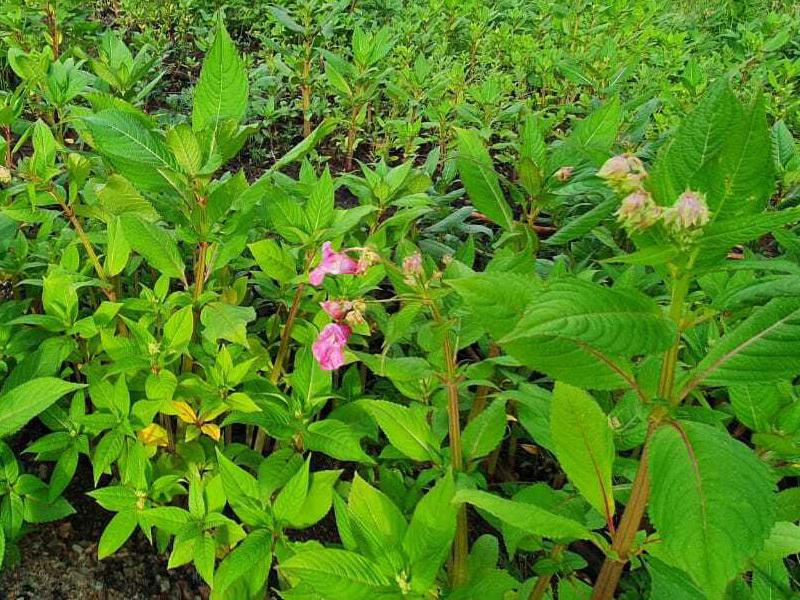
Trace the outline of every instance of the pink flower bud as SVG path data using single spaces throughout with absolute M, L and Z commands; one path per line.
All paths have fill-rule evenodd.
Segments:
M 562 182 L 567 182 L 572 176 L 574 172 L 574 168 L 570 166 L 566 166 L 560 168 L 555 174 L 556 179 Z
M 642 181 L 647 175 L 641 160 L 633 155 L 628 153 L 612 157 L 605 162 L 597 173 L 597 176 L 607 180 L 609 185 L 621 194 L 631 192 L 640 186 Z
M 669 227 L 675 231 L 681 231 L 701 227 L 709 221 L 710 213 L 704 195 L 698 192 L 688 190 L 680 195 L 672 207 L 666 210 L 664 214 L 664 221 Z
M 314 357 L 318 362 L 323 370 L 333 371 L 337 369 L 343 365 L 345 361 L 344 356 L 344 350 L 351 333 L 351 329 L 346 325 L 337 323 L 333 323 L 328 325 L 322 330 L 312 346 L 312 352 Z
M 403 260 L 402 267 L 403 273 L 408 277 L 412 277 L 423 273 L 422 262 L 422 255 L 418 252 L 415 253 L 407 257 Z
M 320 305 L 325 312 L 333 319 L 337 321 L 343 320 L 347 314 L 352 308 L 352 302 L 341 300 L 342 301 L 331 300 L 320 302 Z
M 626 227 L 632 229 L 644 229 L 653 225 L 659 219 L 662 210 L 655 203 L 649 193 L 639 188 L 625 197 L 616 213 L 619 221 Z
M 345 253 L 336 252 L 332 250 L 332 246 L 330 242 L 325 242 L 322 247 L 322 259 L 319 265 L 309 273 L 309 282 L 314 286 L 320 286 L 326 275 L 351 274 L 355 274 L 359 272 L 359 264 Z

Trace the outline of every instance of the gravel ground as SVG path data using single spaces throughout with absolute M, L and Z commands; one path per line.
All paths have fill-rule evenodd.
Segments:
M 158 555 L 145 539 L 139 536 L 130 540 L 114 555 L 101 561 L 97 560 L 96 538 L 89 540 L 78 534 L 71 521 L 80 517 L 74 514 L 69 520 L 43 526 L 28 534 L 21 542 L 22 563 L 5 571 L 0 578 L 0 598 L 6 600 L 207 600 L 209 591 L 190 568 L 167 570 L 165 558 Z

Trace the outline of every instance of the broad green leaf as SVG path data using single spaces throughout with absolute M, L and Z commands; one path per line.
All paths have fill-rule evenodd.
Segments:
M 649 557 L 645 564 L 651 579 L 651 591 L 650 600 L 674 600 L 679 598 L 683 600 L 705 600 L 706 596 L 692 581 L 688 579 L 683 571 L 668 565 L 654 557 Z
M 390 553 L 394 553 L 400 548 L 407 529 L 407 524 L 402 514 L 396 505 L 384 494 L 371 486 L 357 474 L 354 478 L 348 498 L 347 510 L 352 532 L 362 552 L 367 556 L 376 560 Z
M 381 400 L 364 400 L 357 403 L 374 418 L 392 445 L 399 451 L 413 460 L 422 461 L 433 461 L 437 455 L 438 445 L 423 412 L 415 411 L 401 405 Z
M 114 217 L 108 222 L 107 231 L 107 238 L 106 253 L 104 265 L 106 275 L 112 277 L 117 275 L 126 267 L 130 254 L 130 246 L 125 238 L 121 222 L 118 217 Z
M 545 239 L 543 243 L 548 246 L 563 246 L 569 242 L 576 239 L 582 238 L 603 222 L 607 218 L 613 214 L 615 210 L 620 206 L 619 198 L 613 197 L 603 201 L 595 207 L 579 216 L 568 221 L 551 236 Z
M 248 347 L 246 324 L 256 319 L 255 309 L 249 306 L 238 306 L 216 301 L 208 304 L 202 310 L 200 319 L 204 327 L 203 336 L 213 342 L 222 339 Z
M 258 579 L 261 586 L 265 580 L 272 560 L 271 548 L 272 542 L 272 533 L 265 529 L 257 529 L 251 533 L 231 551 L 220 564 L 214 576 L 214 594 L 221 594 L 238 580 L 246 576 L 250 579 Z
M 124 111 L 113 109 L 101 111 L 90 117 L 84 117 L 84 121 L 88 124 L 93 144 L 100 154 L 108 160 L 117 171 L 132 182 L 148 190 L 158 190 L 166 188 L 168 184 L 161 172 L 174 170 L 175 164 L 164 140 L 160 133 L 146 127 L 141 120 Z
M 772 419 L 780 408 L 784 400 L 793 401 L 791 384 L 787 382 L 781 382 L 774 384 L 737 385 L 729 388 L 730 401 L 737 419 L 754 432 L 765 432 L 769 430 Z
M 720 79 L 705 95 L 699 104 L 683 121 L 674 135 L 660 153 L 648 180 L 650 189 L 656 201 L 662 205 L 671 205 L 688 188 L 710 194 L 714 185 L 712 174 L 721 151 L 728 141 L 728 136 L 742 114 L 741 106 L 734 96 L 726 79 Z M 718 206 L 718 198 L 708 197 L 712 215 Z
M 264 274 L 282 283 L 288 283 L 297 276 L 297 271 L 296 260 L 293 255 L 276 241 L 272 239 L 266 238 L 250 244 L 248 246 L 259 267 Z
M 633 289 L 614 289 L 576 279 L 566 279 L 556 281 L 538 295 L 515 325 L 512 331 L 498 341 L 506 352 L 526 365 L 566 383 L 588 389 L 614 389 L 634 386 L 629 357 L 658 352 L 668 348 L 676 334 L 675 326 L 663 316 L 660 308 L 650 299 Z
M 767 383 L 790 379 L 800 373 L 800 298 L 777 298 L 757 309 L 744 321 L 716 342 L 706 355 L 690 373 L 681 389 L 680 397 L 684 397 L 699 384 L 722 386 Z
M 169 130 L 166 136 L 166 141 L 176 162 L 187 174 L 194 175 L 198 173 L 202 167 L 203 159 L 202 151 L 200 144 L 191 127 L 187 123 L 182 123 Z
M 651 552 L 667 564 L 685 570 L 710 599 L 722 598 L 728 583 L 745 568 L 746 562 L 762 548 L 773 527 L 775 510 L 774 484 L 767 465 L 757 458 L 750 449 L 717 428 L 700 423 L 684 422 L 679 424 L 662 426 L 653 436 L 648 448 L 651 495 L 647 512 L 662 541 Z
M 800 554 L 800 525 L 790 522 L 780 521 L 775 523 L 764 545 L 764 547 L 755 558 L 757 562 L 762 563 L 776 560 L 780 560 L 792 555 Z
M 296 472 L 283 488 L 277 496 L 273 505 L 273 510 L 275 518 L 290 524 L 299 518 L 304 503 L 308 495 L 309 490 L 310 472 L 310 458 L 304 462 L 303 467 Z
M 172 314 L 164 325 L 164 342 L 168 350 L 179 353 L 184 351 L 191 340 L 193 331 L 194 321 L 193 307 L 187 306 Z
M 101 560 L 117 551 L 130 537 L 134 531 L 138 523 L 136 511 L 132 510 L 126 510 L 117 513 L 109 522 L 106 526 L 100 538 L 98 545 L 98 559 Z
M 709 191 L 709 204 L 712 222 L 737 216 L 758 214 L 764 210 L 775 188 L 774 163 L 771 154 L 771 142 L 765 112 L 763 97 L 759 96 L 732 126 L 725 139 L 711 182 L 712 187 Z
M 304 442 L 306 449 L 321 452 L 339 460 L 358 462 L 366 464 L 374 464 L 374 460 L 362 450 L 360 443 L 362 434 L 346 423 L 330 418 L 310 424 L 304 437 Z
M 462 436 L 462 444 L 464 455 L 468 460 L 474 460 L 487 455 L 495 449 L 501 442 L 506 430 L 505 400 L 495 400 L 481 413 L 465 427 Z
M 490 156 L 476 130 L 456 129 L 458 152 L 456 156 L 456 165 L 470 201 L 475 208 L 495 223 L 508 230 L 513 229 L 514 219 L 512 211 L 505 198 L 502 190 Z
M 343 470 L 326 470 L 311 473 L 309 486 L 307 495 L 296 515 L 290 523 L 291 528 L 304 529 L 316 524 L 326 516 L 333 504 L 334 486 Z
M 512 273 L 498 272 L 483 272 L 461 278 L 446 280 L 447 285 L 456 290 L 483 329 L 497 340 L 511 332 L 523 316 L 528 307 L 542 291 L 542 285 L 537 278 Z
M 321 597 L 327 600 L 386 600 L 399 597 L 394 578 L 382 572 L 374 562 L 353 552 L 344 550 L 323 548 L 307 551 L 302 551 L 286 560 L 281 562 L 279 569 L 283 574 L 291 579 L 301 581 Z
M 676 328 L 663 315 L 657 304 L 634 289 L 614 289 L 577 279 L 555 281 L 547 287 L 529 307 L 514 329 L 502 339 L 501 343 L 529 340 L 533 343 L 539 337 L 552 337 L 578 341 L 607 354 L 630 356 L 664 351 L 675 340 Z
M 139 254 L 154 268 L 162 274 L 172 278 L 184 280 L 184 264 L 176 242 L 166 230 L 137 216 L 127 214 L 120 217 L 123 233 L 131 248 Z
M 554 150 L 548 163 L 548 176 L 563 166 L 574 166 L 576 161 L 582 159 L 598 165 L 608 157 L 608 153 L 615 141 L 622 117 L 621 106 L 618 98 L 614 97 L 592 113 L 586 118 L 578 122 L 564 142 Z
M 477 490 L 461 489 L 456 492 L 453 499 L 454 503 L 468 503 L 488 513 L 506 523 L 533 535 L 559 539 L 592 539 L 592 533 L 582 524 L 569 518 L 558 515 L 535 505 L 506 499 L 489 493 Z
M 40 413 L 48 408 L 65 395 L 71 392 L 86 386 L 69 382 L 53 377 L 40 377 L 21 384 L 0 396 L 0 439 L 15 432 Z
M 420 593 L 426 592 L 435 581 L 439 571 L 447 558 L 456 528 L 456 508 L 452 503 L 455 487 L 452 476 L 447 474 L 437 482 L 417 504 L 402 543 L 403 549 L 409 561 L 412 589 Z
M 220 121 L 231 119 L 239 123 L 245 115 L 247 109 L 249 86 L 246 70 L 233 42 L 225 28 L 220 15 L 218 20 L 213 42 L 204 59 L 199 79 L 195 91 L 192 115 L 193 130 L 218 129 Z
M 610 522 L 616 512 L 612 489 L 612 468 L 615 456 L 613 433 L 609 426 L 607 417 L 592 397 L 584 390 L 556 381 L 550 409 L 551 434 L 559 464 L 573 484 L 589 503 L 594 508 Z

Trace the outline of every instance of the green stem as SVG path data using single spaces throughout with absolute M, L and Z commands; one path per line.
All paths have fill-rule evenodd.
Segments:
M 677 329 L 676 338 L 672 346 L 664 356 L 658 390 L 659 397 L 666 400 L 672 400 L 675 377 L 680 347 L 681 331 L 681 324 L 685 300 L 689 287 L 689 279 L 685 274 L 674 280 L 669 315 L 670 319 L 676 324 Z

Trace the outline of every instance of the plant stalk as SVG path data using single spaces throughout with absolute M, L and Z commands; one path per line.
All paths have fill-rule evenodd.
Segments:
M 286 322 L 282 331 L 278 352 L 270 374 L 270 382 L 276 386 L 283 372 L 283 366 L 288 352 L 292 329 L 297 316 L 305 287 L 305 284 L 300 284 L 295 293 Z M 257 433 L 253 449 L 259 453 L 263 452 L 266 441 L 266 434 L 263 429 L 259 429 Z

